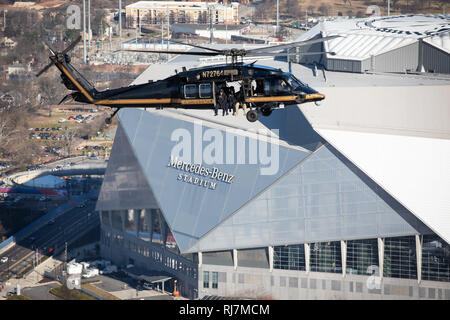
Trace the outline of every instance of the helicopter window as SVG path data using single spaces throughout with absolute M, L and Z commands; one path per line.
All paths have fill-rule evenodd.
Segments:
M 212 87 L 210 83 L 206 83 L 208 84 L 200 84 L 199 87 L 199 94 L 200 98 L 211 98 L 212 96 Z
M 290 88 L 286 81 L 282 79 L 275 79 L 273 80 L 272 81 L 272 88 L 273 94 L 284 94 L 290 92 Z
M 184 86 L 184 90 L 185 98 L 197 98 L 198 93 L 197 86 L 198 85 L 193 84 L 191 85 L 186 85 Z
M 270 95 L 270 82 L 271 81 L 267 80 L 265 81 L 264 82 L 264 94 L 269 95 Z

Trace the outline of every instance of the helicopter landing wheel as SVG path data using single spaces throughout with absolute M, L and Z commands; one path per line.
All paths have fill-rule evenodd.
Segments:
M 116 109 L 111 116 L 105 119 L 105 123 L 108 124 L 108 125 L 112 123 L 112 120 L 117 113 L 120 109 L 121 108 L 116 108 Z
M 246 117 L 249 122 L 255 122 L 258 118 L 258 114 L 257 114 L 256 110 L 250 110 L 249 112 L 248 110 Z
M 266 117 L 271 115 L 272 111 L 272 108 L 270 107 L 263 107 L 261 110 L 261 114 L 262 112 L 263 116 L 267 116 Z

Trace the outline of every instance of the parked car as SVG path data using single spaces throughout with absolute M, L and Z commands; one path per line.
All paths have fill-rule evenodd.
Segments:
M 0 261 L 2 262 L 0 263 L 6 263 L 8 261 L 8 257 L 4 256 L 6 257 L 2 257 Z
M 110 274 L 118 271 L 117 266 L 113 265 L 109 265 L 111 266 L 106 266 L 106 267 L 98 273 L 102 274 Z
M 153 285 L 147 282 L 144 282 L 142 286 L 143 286 L 144 289 L 148 289 L 149 290 L 153 289 L 152 286 Z
M 98 275 L 99 275 L 99 270 L 96 268 L 90 268 L 86 269 L 82 276 L 84 278 L 89 278 L 94 277 Z

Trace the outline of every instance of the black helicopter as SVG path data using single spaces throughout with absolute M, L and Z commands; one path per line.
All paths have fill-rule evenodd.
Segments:
M 111 123 L 113 117 L 122 108 L 174 108 L 197 109 L 214 109 L 219 89 L 227 89 L 227 83 L 238 82 L 241 86 L 237 96 L 240 103 L 246 103 L 249 108 L 246 116 L 248 121 L 253 122 L 258 119 L 258 113 L 268 117 L 280 104 L 289 105 L 320 101 L 326 97 L 297 79 L 293 74 L 277 69 L 255 65 L 256 61 L 247 65 L 243 61 L 243 56 L 287 56 L 289 53 L 273 53 L 277 51 L 327 41 L 339 36 L 332 36 L 316 39 L 247 50 L 243 49 L 218 50 L 197 45 L 180 43 L 207 51 L 185 51 L 129 50 L 124 51 L 211 56 L 224 56 L 232 59 L 230 63 L 186 70 L 186 68 L 172 76 L 162 80 L 102 91 L 99 91 L 71 65 L 69 53 L 81 39 L 81 35 L 62 52 L 57 52 L 46 43 L 52 55 L 48 58 L 52 61 L 36 75 L 38 77 L 45 72 L 54 64 L 60 71 L 63 84 L 73 92 L 67 95 L 61 100 L 60 104 L 71 99 L 78 102 L 107 106 L 116 109 L 110 117 L 106 119 L 106 123 Z M 317 52 L 309 52 L 303 54 L 320 54 Z

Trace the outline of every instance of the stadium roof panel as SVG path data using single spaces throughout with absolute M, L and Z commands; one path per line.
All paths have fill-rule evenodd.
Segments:
M 332 51 L 337 54 L 333 56 L 327 55 L 335 59 L 342 58 L 360 60 L 366 59 L 373 55 L 378 55 L 416 42 L 421 38 L 446 52 L 450 52 L 450 16 L 446 15 L 402 15 L 398 16 L 392 16 L 358 19 L 352 19 L 333 21 L 327 21 L 320 23 L 295 40 L 298 41 L 305 40 L 321 34 L 322 36 L 339 35 L 343 37 L 330 40 L 324 44 L 326 51 Z
M 450 200 L 449 196 L 450 184 L 450 139 L 434 139 L 418 137 L 337 130 L 318 129 L 318 132 L 337 149 L 414 214 L 444 240 L 450 243 L 450 223 L 448 216 L 450 209 Z

